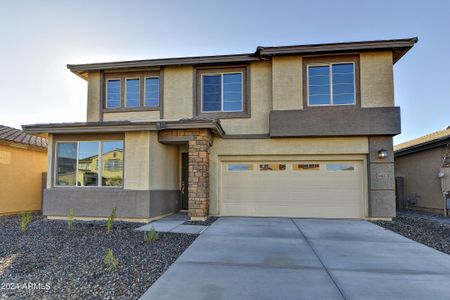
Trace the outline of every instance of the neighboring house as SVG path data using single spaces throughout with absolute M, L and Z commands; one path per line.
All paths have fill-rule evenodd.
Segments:
M 17 129 L 0 125 L 0 174 L 1 178 L 0 183 L 0 215 L 7 214 L 14 214 L 33 211 L 40 211 L 42 206 L 43 181 L 42 177 L 44 172 L 46 172 L 48 167 L 47 160 L 47 139 L 43 137 L 31 135 Z
M 395 171 L 397 180 L 398 200 L 397 206 L 401 209 L 405 207 L 447 215 L 447 211 L 450 207 L 450 127 L 395 146 Z
M 392 137 L 400 133 L 400 110 L 394 103 L 393 65 L 417 42 L 417 38 L 395 40 L 273 47 L 258 47 L 256 52 L 247 54 L 176 58 L 73 65 L 67 65 L 70 70 L 88 82 L 87 123 L 72 123 L 23 125 L 28 133 L 49 133 L 49 173 L 44 201 L 44 214 L 51 216 L 65 216 L 72 207 L 78 216 L 106 217 L 116 206 L 118 217 L 147 220 L 180 210 L 188 211 L 192 219 L 204 219 L 207 215 L 348 218 L 389 218 L 395 216 L 394 163 Z M 113 148 L 116 154 L 113 161 L 109 158 Z

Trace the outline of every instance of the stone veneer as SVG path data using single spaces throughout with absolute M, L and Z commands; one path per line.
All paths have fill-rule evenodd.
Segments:
M 189 146 L 189 176 L 188 191 L 189 215 L 191 219 L 196 220 L 206 219 L 209 213 L 209 152 L 208 152 L 212 142 L 212 136 L 208 129 L 186 129 L 182 130 L 164 130 L 159 133 L 160 137 L 180 137 L 180 140 L 187 141 Z

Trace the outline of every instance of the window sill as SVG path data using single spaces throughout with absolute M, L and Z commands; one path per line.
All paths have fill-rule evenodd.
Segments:
M 244 118 L 249 118 L 251 117 L 250 113 L 246 112 L 212 112 L 210 113 L 204 112 L 200 113 L 199 113 L 195 116 L 200 117 L 212 119 L 225 119 Z
M 160 107 L 137 107 L 135 108 L 103 108 L 102 111 L 104 113 L 127 112 L 131 112 L 148 111 L 159 111 L 160 109 Z

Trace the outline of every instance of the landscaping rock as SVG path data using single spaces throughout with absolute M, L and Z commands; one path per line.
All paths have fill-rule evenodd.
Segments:
M 142 232 L 133 230 L 143 224 L 115 222 L 113 231 L 108 236 L 104 221 L 89 222 L 75 221 L 72 230 L 68 229 L 67 222 L 43 219 L 38 219 L 29 224 L 25 233 L 20 233 L 20 217 L 0 218 L 0 285 L 0 299 L 137 299 L 153 284 L 195 239 L 198 235 L 190 234 L 160 233 L 158 240 L 153 243 L 145 243 Z M 104 265 L 103 258 L 110 248 L 113 252 L 114 256 L 119 262 L 118 267 L 112 272 Z
M 373 223 L 400 234 L 408 238 L 426 245 L 447 254 L 450 254 L 450 224 L 449 224 L 428 218 L 417 216 L 411 216 L 401 215 L 390 221 L 374 221 Z

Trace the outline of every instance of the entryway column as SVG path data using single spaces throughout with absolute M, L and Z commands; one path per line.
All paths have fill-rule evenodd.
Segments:
M 208 151 L 211 145 L 212 139 L 209 130 L 205 129 L 193 129 L 188 131 L 184 134 L 194 137 L 189 142 L 189 182 L 188 186 L 189 204 L 189 215 L 192 220 L 205 220 L 209 213 L 209 155 Z

